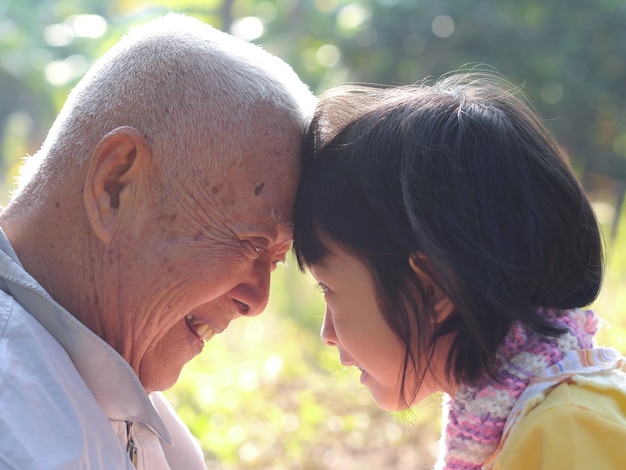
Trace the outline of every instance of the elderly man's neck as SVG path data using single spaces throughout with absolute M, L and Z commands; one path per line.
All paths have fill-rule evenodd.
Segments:
M 50 194 L 45 197 L 34 198 L 18 197 L 7 206 L 0 216 L 0 224 L 26 271 L 37 280 L 55 300 L 92 330 L 98 327 L 92 321 L 97 316 L 90 313 L 99 308 L 102 300 L 98 294 L 95 279 L 99 260 L 94 259 L 95 256 L 87 223 L 82 215 L 78 197 L 73 203 L 71 198 Z

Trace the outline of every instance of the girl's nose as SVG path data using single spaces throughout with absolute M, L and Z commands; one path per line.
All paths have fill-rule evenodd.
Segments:
M 331 313 L 330 308 L 326 307 L 324 318 L 321 330 L 321 338 L 324 343 L 330 346 L 336 346 L 337 340 Z

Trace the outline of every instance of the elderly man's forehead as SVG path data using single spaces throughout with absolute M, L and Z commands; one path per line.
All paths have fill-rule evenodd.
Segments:
M 268 216 L 270 220 L 276 223 L 284 228 L 293 230 L 293 216 L 292 212 L 286 213 L 284 209 L 279 208 L 275 207 L 270 207 L 268 212 Z

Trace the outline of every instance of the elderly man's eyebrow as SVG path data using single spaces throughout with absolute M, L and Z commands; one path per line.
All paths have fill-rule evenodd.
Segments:
M 291 222 L 279 222 L 277 225 L 276 237 L 273 243 L 275 247 L 276 246 L 285 247 L 285 250 L 290 250 L 293 240 L 294 228 L 294 224 Z
M 270 207 L 269 210 L 269 218 L 274 222 L 282 226 L 289 227 L 293 230 L 293 223 L 290 216 L 285 216 L 284 211 L 276 207 Z
M 279 234 L 278 238 L 280 243 L 280 239 L 288 239 L 289 242 L 291 242 L 293 238 L 294 228 L 294 224 L 291 222 L 279 222 L 278 225 L 278 230 Z

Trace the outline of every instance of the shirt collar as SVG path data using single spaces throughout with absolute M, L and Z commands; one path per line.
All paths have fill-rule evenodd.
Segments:
M 6 289 L 14 298 L 21 305 L 57 340 L 66 351 L 80 375 L 109 419 L 122 421 L 130 420 L 143 422 L 165 441 L 172 445 L 172 439 L 161 419 L 132 368 L 113 348 L 79 321 L 52 298 L 35 279 L 25 271 L 4 232 L 0 228 L 0 279 L 4 281 Z

